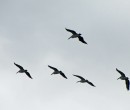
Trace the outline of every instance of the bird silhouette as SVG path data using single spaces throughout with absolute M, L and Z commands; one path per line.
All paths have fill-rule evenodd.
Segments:
M 80 33 L 79 34 L 77 33 L 73 30 L 72 30 L 65 28 L 67 31 L 72 33 L 72 36 L 67 39 L 74 38 L 78 38 L 79 40 L 80 41 L 85 44 L 87 44 L 87 41 L 86 43 L 83 37 L 82 37 Z
M 33 79 L 28 71 L 23 68 L 23 67 L 19 65 L 14 62 L 14 66 L 15 64 L 20 70 L 16 73 L 25 73 L 29 78 Z
M 48 65 L 48 67 L 49 67 L 55 71 L 50 75 L 57 74 L 59 74 L 63 77 L 67 79 L 67 78 L 63 72 L 58 70 L 57 68 L 53 67 Z
M 77 81 L 77 84 L 79 82 L 83 83 L 87 83 L 94 87 L 96 87 L 94 84 L 86 79 L 85 79 L 82 77 L 78 75 L 72 75 L 81 79 L 80 81 Z
M 118 81 L 118 79 L 125 80 L 126 85 L 126 89 L 129 90 L 129 78 L 125 76 L 125 74 L 121 71 L 116 68 L 116 71 L 120 73 L 121 76 L 117 79 Z

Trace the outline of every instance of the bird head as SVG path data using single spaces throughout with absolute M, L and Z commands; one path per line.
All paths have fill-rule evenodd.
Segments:
M 80 32 L 79 35 L 82 35 Z

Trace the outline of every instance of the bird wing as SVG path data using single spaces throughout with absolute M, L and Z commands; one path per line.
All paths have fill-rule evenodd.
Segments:
M 33 79 L 30 74 L 29 72 L 25 72 L 28 77 L 32 79 Z
M 79 36 L 78 38 L 80 42 L 81 41 L 83 43 L 87 44 L 87 41 L 86 43 L 83 37 Z
M 87 83 L 91 85 L 92 86 L 96 87 L 93 83 L 87 80 Z
M 125 81 L 127 90 L 129 90 L 129 80 L 127 78 Z
M 23 67 L 19 65 L 14 62 L 14 66 L 15 64 L 18 68 L 23 70 L 24 68 Z
M 60 70 L 60 76 L 61 74 L 64 78 L 68 79 L 67 78 L 63 72 L 61 71 Z
M 58 69 L 48 65 L 48 67 L 49 67 L 55 71 L 58 71 Z
M 65 28 L 67 31 L 72 33 L 73 34 L 78 34 L 73 30 L 72 30 Z
M 121 76 L 125 77 L 125 74 L 116 68 L 116 69 L 121 75 Z
M 82 80 L 86 80 L 84 78 L 78 75 L 72 75 L 75 76 L 81 79 Z

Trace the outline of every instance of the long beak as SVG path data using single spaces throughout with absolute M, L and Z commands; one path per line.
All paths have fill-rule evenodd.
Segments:
M 16 73 L 17 74 L 19 71 Z
M 80 81 L 75 82 L 78 83 Z

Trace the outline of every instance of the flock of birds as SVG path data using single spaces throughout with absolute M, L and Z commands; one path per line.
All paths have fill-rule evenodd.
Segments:
M 72 36 L 67 39 L 74 38 L 78 38 L 80 42 L 85 43 L 83 44 L 87 44 L 87 43 L 81 35 L 79 32 L 79 34 L 77 33 L 73 30 L 72 30 L 65 28 L 66 30 L 67 31 L 72 33 Z M 129 89 L 129 78 L 125 76 L 125 74 L 121 71 L 116 68 L 116 70 L 119 74 L 120 73 L 121 76 L 117 79 L 118 81 L 118 79 L 125 80 L 126 88 L 128 91 Z M 23 68 L 23 67 L 19 65 L 14 62 L 14 66 L 15 64 L 20 70 L 16 73 L 25 73 L 29 78 L 33 79 L 29 72 Z M 49 65 L 47 66 L 55 71 L 50 75 L 56 74 L 60 74 L 63 78 L 67 79 L 66 75 L 61 71 L 56 68 Z M 76 82 L 79 82 L 84 83 L 88 83 L 90 85 L 94 87 L 96 87 L 93 83 L 79 75 L 72 75 L 79 78 L 81 80 Z

